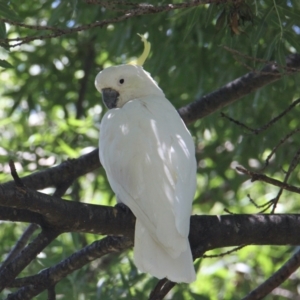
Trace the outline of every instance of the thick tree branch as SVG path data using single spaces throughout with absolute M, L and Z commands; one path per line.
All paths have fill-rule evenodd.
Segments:
M 7 207 L 26 210 L 41 215 L 41 219 L 36 219 L 41 226 L 54 229 L 61 232 L 84 232 L 95 233 L 105 235 L 125 235 L 129 237 L 133 237 L 135 219 L 131 213 L 126 213 L 117 207 L 110 207 L 63 200 L 59 198 L 40 193 L 27 188 L 20 193 L 17 188 L 2 189 L 0 191 L 0 205 Z M 244 216 L 235 215 L 215 217 L 193 216 L 191 226 L 191 242 L 193 246 L 202 245 L 206 250 L 209 249 L 208 244 L 214 247 L 237 246 L 243 244 L 276 244 L 280 245 L 288 243 L 293 245 L 300 244 L 300 237 L 297 233 L 293 234 L 294 228 L 298 228 L 300 220 L 300 216 L 296 215 L 289 215 L 283 216 L 279 215 L 269 216 L 258 215 L 250 216 Z M 11 221 L 15 220 L 12 215 L 9 215 Z M 22 221 L 21 216 L 18 216 L 18 220 Z M 282 226 L 277 228 L 280 221 Z M 218 226 L 222 223 L 222 229 Z M 236 240 L 232 238 L 239 236 Z M 264 233 L 265 228 L 269 229 Z M 206 239 L 209 241 L 206 246 Z M 25 217 L 25 222 L 29 220 Z M 277 229 L 272 230 L 272 226 Z M 222 236 L 218 235 L 222 232 Z M 262 240 L 258 239 L 262 236 Z M 208 237 L 206 232 L 209 232 Z M 267 226 L 269 223 L 271 227 Z
M 7 266 L 22 250 L 23 250 L 27 243 L 29 239 L 32 235 L 38 228 L 39 227 L 35 224 L 30 224 L 19 239 L 3 263 L 2 263 L 0 271 L 3 267 Z
M 132 246 L 133 244 L 132 240 L 124 237 L 107 237 L 99 241 L 97 241 L 77 252 L 53 267 L 43 270 L 39 274 L 25 278 L 16 279 L 13 285 L 18 286 L 25 286 L 9 296 L 7 299 L 14 300 L 18 299 L 23 300 L 31 299 L 46 289 L 55 284 L 71 273 L 81 268 L 88 263 L 107 254 L 120 252 Z
M 49 168 L 45 170 L 36 172 L 30 175 L 23 177 L 22 181 L 26 187 L 38 190 L 43 189 L 47 187 L 53 186 L 57 187 L 61 186 L 61 182 L 71 182 L 79 177 L 95 170 L 101 166 L 99 159 L 98 153 L 98 149 L 95 150 L 76 159 L 70 159 L 66 161 L 55 167 Z M 12 188 L 14 186 L 14 182 L 11 181 L 0 185 L 0 194 L 1 192 L 1 188 L 4 189 Z
M 0 189 L 0 205 L 7 207 L 22 209 L 41 215 L 41 218 L 36 218 L 37 223 L 43 227 L 48 228 L 55 229 L 62 232 L 76 231 L 79 232 L 92 232 L 94 231 L 101 234 L 118 234 L 118 224 L 122 224 L 123 230 L 124 230 L 123 234 L 130 236 L 133 235 L 133 227 L 135 220 L 132 218 L 131 223 L 121 209 L 106 206 L 87 204 L 79 202 L 69 201 L 53 196 L 46 195 L 27 188 L 21 193 L 15 188 L 8 189 Z M 2 219 L 13 221 L 17 220 L 13 215 L 9 214 L 10 219 Z M 22 221 L 20 215 L 18 215 L 18 221 Z
M 202 255 L 204 251 L 222 247 L 234 246 L 243 244 L 270 245 L 295 245 L 300 243 L 300 238 L 298 233 L 298 229 L 300 225 L 300 215 L 227 215 L 223 216 L 193 216 L 191 219 L 191 227 L 190 240 L 193 252 L 197 258 Z M 95 242 L 74 254 L 62 262 L 55 266 L 45 270 L 36 275 L 25 278 L 18 279 L 7 285 L 12 286 L 25 286 L 15 293 L 8 299 L 29 299 L 59 281 L 73 271 L 80 268 L 91 261 L 108 253 L 121 251 L 133 246 L 133 236 L 123 238 L 111 237 Z M 134 217 L 134 215 L 123 213 L 132 225 L 132 233 L 134 225 L 131 221 Z M 123 228 L 119 225 L 119 234 L 123 235 Z M 92 228 L 90 232 L 95 232 Z M 113 223 L 117 223 L 114 219 Z
M 198 257 L 197 252 L 202 254 L 205 251 L 217 248 L 245 245 L 298 245 L 300 239 L 297 226 L 298 222 L 300 222 L 300 215 L 261 215 L 233 215 L 211 216 L 192 216 L 191 220 L 190 237 L 189 235 L 190 242 L 196 257 Z M 283 235 L 289 235 L 284 237 Z
M 13 218 L 17 219 L 21 218 L 24 223 L 24 218 L 29 220 L 27 222 L 32 222 L 24 232 L 11 251 L 1 266 L 0 271 L 11 262 L 12 262 L 17 255 L 24 249 L 28 241 L 32 235 L 38 228 L 38 224 L 44 224 L 42 216 L 36 213 L 27 210 L 23 210 L 5 207 L 0 207 L 0 218 L 1 220 Z M 16 184 L 17 188 L 22 188 L 24 193 L 26 188 L 16 172 L 14 164 L 11 160 L 10 162 L 10 166 L 13 178 Z M 55 191 L 54 196 L 59 197 L 63 195 L 70 184 L 70 182 L 63 182 L 57 187 Z
M 47 291 L 48 291 L 48 296 L 47 300 L 56 300 L 57 298 L 56 299 L 55 285 L 53 285 L 49 287 Z
M 68 201 L 46 195 L 27 189 L 25 195 L 12 192 L 0 195 L 0 201 L 1 205 L 12 206 L 19 206 L 23 209 L 26 208 L 42 215 L 42 226 L 46 226 L 61 232 L 82 232 L 106 235 L 124 235 L 133 239 L 134 226 L 135 220 L 133 214 L 114 207 L 95 205 Z M 300 244 L 300 236 L 297 231 L 300 225 L 300 215 L 252 215 L 226 215 L 224 216 L 193 216 L 191 220 L 191 228 L 190 239 L 193 247 L 200 247 L 198 251 L 203 252 L 203 246 L 205 250 L 222 247 L 235 246 L 244 244 L 279 245 L 289 244 L 294 245 Z
M 222 87 L 216 91 L 202 97 L 194 102 L 191 103 L 186 106 L 179 109 L 179 113 L 186 124 L 189 124 L 214 112 L 261 88 L 262 87 L 267 85 L 280 79 L 282 75 L 279 71 L 277 64 L 275 62 L 265 66 L 260 72 L 250 72 L 239 78 L 238 78 Z M 286 60 L 287 68 L 290 68 L 291 73 L 300 71 L 300 54 L 293 54 L 288 56 Z
M 30 244 L 16 259 L 0 272 L 0 288 L 9 285 L 24 267 L 45 247 L 56 237 L 59 232 L 87 232 L 99 234 L 124 235 L 132 246 L 135 218 L 132 214 L 117 208 L 94 205 L 63 200 L 59 198 L 42 194 L 24 187 L 21 192 L 16 188 L 7 192 L 0 189 L 0 203 L 3 205 L 28 209 L 41 216 L 43 226 L 55 229 L 54 234 L 43 243 L 41 239 L 36 242 L 38 246 Z M 190 241 L 194 257 L 200 257 L 205 251 L 217 248 L 248 244 L 263 245 L 300 245 L 300 238 L 298 231 L 300 224 L 300 215 L 225 215 L 223 216 L 192 216 L 191 220 Z M 40 284 L 26 287 L 13 294 L 11 299 L 26 299 L 27 295 L 35 295 L 41 288 L 46 289 L 50 286 Z M 88 257 L 96 256 L 98 249 L 94 248 L 95 253 L 90 249 Z M 63 276 L 67 275 L 63 272 Z M 51 285 L 55 283 L 51 281 Z
M 10 221 L 17 222 L 33 223 L 37 224 L 42 225 L 44 221 L 42 216 L 40 214 L 29 211 L 25 209 L 20 209 L 8 207 L 0 206 L 0 220 Z
M 168 293 L 176 284 L 175 282 L 170 281 L 166 279 L 161 279 L 153 291 L 150 293 L 149 300 L 162 300 Z
M 59 233 L 55 231 L 51 230 L 43 230 L 35 239 L 32 243 L 31 243 L 11 262 L 4 267 L 0 269 L 0 292 L 10 284 L 15 278 L 34 258 L 52 241 L 57 237 Z

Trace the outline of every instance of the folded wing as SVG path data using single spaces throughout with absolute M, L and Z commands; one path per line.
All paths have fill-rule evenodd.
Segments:
M 193 267 L 191 253 L 187 237 L 189 232 L 191 208 L 196 186 L 196 165 L 193 140 L 177 112 L 167 99 L 160 97 L 149 97 L 130 101 L 121 108 L 108 111 L 102 121 L 100 131 L 100 159 L 106 171 L 110 183 L 119 200 L 128 206 L 135 215 L 137 219 L 135 235 L 135 262 L 139 269 L 160 278 L 167 276 L 171 281 L 190 282 L 194 280 L 195 274 Z

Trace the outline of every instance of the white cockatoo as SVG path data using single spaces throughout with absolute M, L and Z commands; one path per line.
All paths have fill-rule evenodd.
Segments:
M 128 206 L 136 217 L 134 248 L 134 262 L 140 271 L 149 273 L 160 279 L 165 277 L 172 281 L 189 283 L 195 281 L 195 273 L 191 251 L 188 238 L 190 223 L 191 209 L 196 187 L 196 163 L 193 139 L 177 111 L 166 98 L 163 92 L 149 74 L 142 67 L 143 63 L 150 52 L 150 44 L 142 37 L 145 47 L 143 55 L 134 63 L 109 67 L 100 72 L 96 77 L 95 84 L 98 91 L 102 93 L 103 100 L 108 109 L 101 122 L 99 148 L 100 160 L 106 172 L 110 184 L 117 197 L 118 201 Z

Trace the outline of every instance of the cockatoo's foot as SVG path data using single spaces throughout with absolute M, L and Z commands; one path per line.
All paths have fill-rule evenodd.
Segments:
M 127 214 L 130 213 L 131 213 L 131 212 L 130 208 L 123 203 L 120 202 L 118 203 L 114 206 L 117 210 L 123 211 L 122 212 Z

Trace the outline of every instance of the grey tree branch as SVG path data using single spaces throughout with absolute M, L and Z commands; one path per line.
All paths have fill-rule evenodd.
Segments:
M 197 100 L 179 109 L 178 111 L 185 123 L 189 124 L 214 112 L 217 110 L 222 108 L 261 88 L 280 79 L 282 75 L 279 71 L 276 63 L 275 62 L 265 66 L 260 72 L 250 72 L 239 78 L 238 78 L 222 87 L 216 91 L 204 96 Z M 300 54 L 291 54 L 286 59 L 286 64 L 292 74 L 300 71 Z
M 36 237 L 34 241 L 27 246 L 15 259 L 0 270 L 0 292 L 10 284 L 15 278 L 43 249 L 60 234 L 53 230 L 42 230 L 42 232 Z
M 39 193 L 24 186 L 20 188 L 11 184 L 8 189 L 0 188 L 0 203 L 4 209 L 14 209 L 28 211 L 41 217 L 36 219 L 40 225 L 55 229 L 52 238 L 48 238 L 45 243 L 41 243 L 43 239 L 38 240 L 35 245 L 30 244 L 25 250 L 23 256 L 19 255 L 16 259 L 0 272 L 0 288 L 8 286 L 24 267 L 60 232 L 89 232 L 101 234 L 125 235 L 132 244 L 135 218 L 130 212 L 125 213 L 117 208 L 67 201 L 60 198 Z M 300 220 L 300 215 L 250 215 L 230 215 L 228 216 L 193 216 L 191 220 L 190 241 L 195 258 L 201 256 L 205 251 L 216 248 L 249 244 L 255 244 L 296 245 L 300 243 L 300 238 L 298 231 Z M 11 299 L 22 299 L 39 293 L 40 289 L 46 289 L 53 285 L 52 281 L 47 285 L 41 281 L 33 286 L 24 287 L 14 294 Z M 8 214 L 9 220 L 14 221 L 14 214 Z M 22 221 L 22 214 L 18 214 L 18 220 Z
M 24 217 L 28 218 L 28 212 L 29 214 L 29 220 L 33 223 L 29 225 L 15 245 L 5 260 L 2 264 L 0 268 L 0 272 L 11 262 L 12 262 L 25 247 L 28 241 L 34 232 L 40 227 L 37 224 L 41 225 L 46 222 L 42 222 L 42 218 L 38 215 L 29 211 L 25 210 L 13 209 L 5 207 L 2 207 L 0 213 L 0 219 L 2 220 L 7 218 L 4 215 L 8 213 L 9 216 L 17 217 L 21 217 L 22 220 L 25 221 Z M 56 189 L 54 195 L 56 197 L 64 196 L 63 195 L 69 186 L 71 182 L 62 182 Z M 25 188 L 15 169 L 14 164 L 11 160 L 10 165 L 12 169 L 13 176 L 17 186 L 21 184 L 21 187 Z
M 125 237 L 113 237 L 109 236 L 99 241 L 96 241 L 90 245 L 73 254 L 69 257 L 51 268 L 47 268 L 36 275 L 25 278 L 16 279 L 12 286 L 24 286 L 16 292 L 10 295 L 7 299 L 14 300 L 20 299 L 24 300 L 31 299 L 43 291 L 57 283 L 69 274 L 81 268 L 88 263 L 107 254 L 120 252 L 132 246 L 133 244 L 132 240 Z
M 26 187 L 38 190 L 53 186 L 57 187 L 61 185 L 62 182 L 71 182 L 79 177 L 95 170 L 101 166 L 98 153 L 98 149 L 95 150 L 76 159 L 70 159 L 66 161 L 55 167 L 50 168 L 45 170 L 36 172 L 30 175 L 23 177 L 22 181 Z M 0 192 L 6 190 L 14 188 L 14 183 L 15 182 L 11 181 L 0 185 Z M 1 200 L 0 203 L 1 206 Z
M 104 235 L 123 235 L 133 238 L 135 219 L 131 212 L 124 213 L 122 208 L 88 204 L 79 202 L 68 201 L 55 197 L 43 194 L 26 188 L 24 193 L 20 193 L 15 190 L 7 192 L 4 195 L 0 192 L 0 205 L 8 207 L 17 207 L 28 210 L 37 214 L 41 215 L 40 226 L 54 229 L 59 232 L 82 232 L 99 234 Z M 299 226 L 300 219 L 300 215 L 283 215 L 265 216 L 261 215 L 247 216 L 232 215 L 216 217 L 193 216 L 191 222 L 191 235 L 190 233 L 191 244 L 196 246 L 203 245 L 207 251 L 211 247 L 217 247 L 238 246 L 244 244 L 278 244 L 276 245 L 288 244 L 295 245 L 300 244 L 300 235 L 293 230 Z M 271 227 L 264 234 L 264 229 L 267 224 L 271 224 Z M 234 224 L 228 221 L 229 226 L 226 230 L 226 220 L 234 220 Z M 224 222 L 222 230 L 216 225 Z M 16 221 L 11 214 L 9 221 Z M 22 216 L 18 215 L 18 221 L 22 221 Z M 281 222 L 282 229 L 277 228 Z M 274 230 L 274 236 L 269 232 Z M 207 246 L 205 239 L 209 240 Z M 207 231 L 208 227 L 213 231 Z M 197 224 L 201 224 L 200 228 Z M 250 229 L 250 224 L 253 224 Z
M 298 229 L 300 225 L 300 215 L 226 215 L 222 216 L 192 216 L 191 221 L 190 241 L 195 258 L 201 256 L 205 251 L 217 248 L 233 246 L 244 244 L 251 244 L 264 245 L 268 244 L 285 245 L 289 244 L 295 245 L 300 243 L 300 237 L 298 233 Z M 42 291 L 52 286 L 70 273 L 97 258 L 113 252 L 118 252 L 133 246 L 133 234 L 132 236 L 116 237 L 110 237 L 97 241 L 74 254 L 65 260 L 55 266 L 44 270 L 36 275 L 7 282 L 7 287 L 23 287 L 12 295 L 7 299 L 30 299 Z M 132 214 L 128 214 L 122 211 L 128 222 L 132 224 L 132 233 L 134 229 L 134 223 L 130 221 L 135 218 Z M 119 226 L 118 234 L 122 236 L 124 232 L 122 226 Z M 91 227 L 90 232 L 98 233 Z
M 63 200 L 63 199 L 53 196 L 46 195 L 27 188 L 21 193 L 14 187 L 3 192 L 0 191 L 0 205 L 7 208 L 16 208 L 28 211 L 40 215 L 40 218 L 36 218 L 35 220 L 41 227 L 55 229 L 62 232 L 67 232 L 71 231 L 78 232 L 89 232 L 92 227 L 94 232 L 94 233 L 105 234 L 118 234 L 118 223 L 122 225 L 124 233 L 129 236 L 133 233 L 134 218 L 131 222 L 126 218 L 121 209 L 106 206 L 87 204 L 79 202 Z M 18 221 L 22 221 L 22 215 L 18 214 L 16 217 L 12 214 L 7 214 L 7 219 L 3 218 L 3 220 Z
M 36 224 L 30 224 L 19 239 L 14 246 L 9 254 L 5 260 L 2 264 L 0 270 L 6 266 L 23 250 L 32 234 L 38 229 L 38 225 Z
M 0 220 L 3 220 L 16 222 L 33 223 L 37 224 L 42 225 L 44 221 L 42 215 L 29 211 L 25 209 L 20 209 L 8 207 L 0 206 Z

